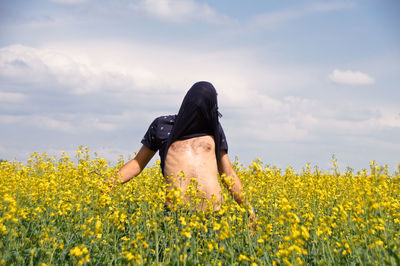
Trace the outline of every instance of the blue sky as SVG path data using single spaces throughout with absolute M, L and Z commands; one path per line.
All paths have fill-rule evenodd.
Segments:
M 134 0 L 48 0 L 2 0 L 0 6 L 0 158 L 25 161 L 32 152 L 47 152 L 58 156 L 62 150 L 72 154 L 78 145 L 85 145 L 103 157 L 115 161 L 121 155 L 128 159 L 141 146 L 140 141 L 152 120 L 159 115 L 176 113 L 187 90 L 195 81 L 204 80 L 212 82 L 218 91 L 220 107 L 223 117 L 221 121 L 228 139 L 229 155 L 245 165 L 259 157 L 264 163 L 284 168 L 289 165 L 299 170 L 307 163 L 329 170 L 331 157 L 334 153 L 343 169 L 346 165 L 355 169 L 367 168 L 370 160 L 376 160 L 378 164 L 388 164 L 393 171 L 400 162 L 400 89 L 400 22 L 398 1 L 256 1 Z

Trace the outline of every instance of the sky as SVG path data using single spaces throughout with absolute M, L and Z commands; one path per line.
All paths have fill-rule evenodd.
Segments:
M 336 157 L 340 166 L 358 170 L 369 167 L 370 161 L 374 160 L 380 165 L 388 165 L 392 172 L 400 162 L 400 15 L 400 2 L 387 0 L 306 1 L 168 0 L 0 0 L 0 159 L 26 161 L 33 152 L 46 152 L 51 155 L 60 156 L 62 150 L 72 155 L 80 144 L 114 163 L 121 156 L 126 159 L 132 158 L 141 145 L 140 141 L 154 118 L 161 115 L 177 113 L 185 93 L 195 82 L 203 80 L 211 82 L 218 91 L 219 109 L 223 116 L 220 120 L 227 138 L 230 158 L 246 166 L 257 157 L 265 164 L 285 169 L 288 165 L 299 171 L 307 164 L 322 169 L 330 169 L 332 156 Z

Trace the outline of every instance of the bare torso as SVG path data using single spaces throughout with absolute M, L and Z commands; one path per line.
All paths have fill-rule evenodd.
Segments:
M 198 185 L 198 193 L 203 200 L 195 207 L 202 210 L 206 209 L 208 202 L 212 202 L 213 210 L 218 210 L 222 201 L 221 187 L 218 180 L 218 168 L 215 153 L 215 144 L 212 136 L 201 136 L 183 140 L 179 140 L 172 143 L 168 150 L 165 162 L 164 171 L 167 184 L 167 194 L 174 189 L 181 189 L 181 196 L 186 202 L 193 201 L 193 197 L 190 195 L 189 191 L 191 180 Z M 172 201 L 167 196 L 166 205 L 171 207 Z

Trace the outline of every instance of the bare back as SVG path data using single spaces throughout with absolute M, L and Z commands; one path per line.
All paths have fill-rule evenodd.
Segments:
M 167 184 L 167 192 L 174 188 L 180 188 L 182 192 L 181 196 L 187 201 L 191 199 L 185 193 L 192 179 L 198 184 L 199 191 L 206 200 L 197 208 L 205 210 L 207 204 L 207 200 L 210 201 L 214 196 L 213 206 L 215 210 L 219 209 L 222 201 L 221 187 L 218 181 L 218 168 L 215 153 L 215 144 L 212 136 L 202 136 L 188 139 L 175 141 L 169 148 L 166 156 L 164 172 Z M 166 204 L 171 206 L 171 202 L 167 199 Z

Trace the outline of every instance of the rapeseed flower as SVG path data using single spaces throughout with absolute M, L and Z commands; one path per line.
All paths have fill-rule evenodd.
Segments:
M 62 153 L 60 158 L 50 157 L 46 154 L 35 153 L 25 162 L 1 162 L 0 167 L 0 264 L 16 264 L 130 264 L 163 265 L 183 263 L 204 265 L 212 262 L 223 265 L 236 262 L 252 265 L 353 264 L 396 264 L 400 255 L 399 233 L 400 229 L 400 171 L 390 174 L 386 166 L 378 166 L 374 160 L 366 170 L 340 172 L 338 161 L 334 158 L 332 170 L 325 172 L 308 164 L 299 173 L 289 166 L 283 170 L 270 165 L 265 165 L 258 159 L 245 168 L 236 161 L 232 163 L 244 187 L 244 194 L 257 210 L 257 230 L 251 232 L 248 225 L 248 210 L 236 204 L 227 190 L 223 190 L 224 203 L 215 214 L 211 203 L 204 214 L 195 210 L 204 200 L 195 179 L 190 181 L 189 189 L 184 192 L 178 188 L 168 188 L 159 169 L 159 160 L 128 183 L 113 190 L 103 183 L 104 178 L 115 176 L 118 170 L 124 163 L 122 158 L 117 162 L 112 163 L 96 155 L 93 159 L 88 148 L 80 146 L 74 158 Z M 168 215 L 164 210 L 164 203 L 167 198 L 174 204 Z M 223 176 L 225 182 L 232 185 L 232 181 Z

